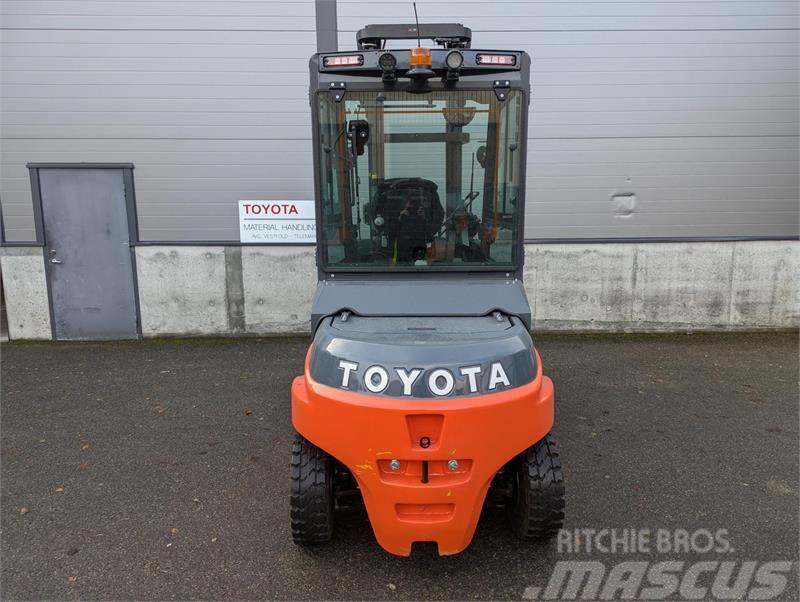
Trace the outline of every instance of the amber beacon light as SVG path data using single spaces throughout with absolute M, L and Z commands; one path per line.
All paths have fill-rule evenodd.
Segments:
M 431 67 L 431 53 L 429 48 L 419 47 L 411 48 L 410 63 L 412 67 Z

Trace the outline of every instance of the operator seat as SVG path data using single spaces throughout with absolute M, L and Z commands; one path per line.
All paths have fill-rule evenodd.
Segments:
M 379 183 L 370 207 L 371 221 L 375 224 L 380 223 L 387 240 L 388 246 L 385 250 L 395 264 L 413 264 L 415 260 L 424 259 L 427 243 L 431 241 L 440 229 L 444 218 L 444 211 L 434 182 L 421 178 L 393 178 L 384 180 Z

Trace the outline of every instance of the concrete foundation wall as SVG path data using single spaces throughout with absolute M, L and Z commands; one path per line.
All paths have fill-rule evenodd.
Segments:
M 800 244 L 795 241 L 748 241 L 744 242 L 658 243 L 627 244 L 621 243 L 587 245 L 565 244 L 527 245 L 524 284 L 532 306 L 535 330 L 659 331 L 682 330 L 724 330 L 766 328 L 794 328 L 800 325 L 798 275 L 800 264 Z
M 743 242 L 668 243 L 526 244 L 525 287 L 532 306 L 535 330 L 658 331 L 794 328 L 800 325 L 800 293 L 796 279 L 800 268 L 800 243 L 793 241 L 751 241 Z M 139 285 L 144 336 L 208 334 L 241 334 L 262 335 L 306 333 L 316 280 L 313 247 L 190 247 L 138 247 Z
M 311 247 L 242 247 L 242 261 L 246 333 L 252 334 L 308 332 L 311 307 L 316 286 L 315 250 Z
M 13 340 L 26 339 L 52 339 L 47 288 L 42 247 L 20 248 L 0 248 L 0 271 L 2 275 L 9 333 L 9 338 Z
M 145 247 L 136 248 L 136 259 L 142 331 L 144 336 L 149 337 L 176 335 L 205 335 L 224 334 L 229 332 L 225 272 L 225 248 L 220 246 L 190 247 Z
M 537 331 L 661 331 L 787 329 L 800 327 L 800 244 L 797 240 L 685 243 L 526 244 L 525 283 Z M 139 246 L 135 249 L 143 336 L 256 335 L 307 333 L 316 279 L 314 252 L 312 247 Z M 8 311 L 10 338 L 51 338 L 42 249 L 5 249 L 0 257 Z
M 316 279 L 314 251 L 312 247 L 243 247 L 141 246 L 136 249 L 142 328 L 144 337 L 191 335 L 284 334 L 307 332 Z

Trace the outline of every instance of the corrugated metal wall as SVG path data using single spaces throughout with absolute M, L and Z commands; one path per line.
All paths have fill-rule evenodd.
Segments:
M 133 161 L 141 236 L 144 240 L 238 240 L 237 200 L 313 196 L 307 85 L 308 58 L 316 49 L 314 1 L 216 1 L 2 0 L 2 27 L 2 198 L 7 238 L 31 238 L 32 234 L 31 201 L 25 161 Z
M 533 56 L 533 87 L 528 175 L 527 238 L 561 238 L 797 236 L 798 225 L 798 3 L 768 0 L 519 2 L 518 1 L 418 2 L 422 22 L 457 20 L 473 28 L 475 47 L 521 47 Z M 129 161 L 134 163 L 142 239 L 148 240 L 237 240 L 236 201 L 242 198 L 312 197 L 306 58 L 315 51 L 314 2 L 31 0 L 2 0 L 2 156 L 0 188 L 7 239 L 24 240 L 34 237 L 26 161 Z M 341 48 L 353 47 L 355 30 L 369 22 L 409 22 L 413 17 L 410 2 L 338 2 Z M 635 193 L 635 211 L 625 216 L 614 214 L 612 195 Z

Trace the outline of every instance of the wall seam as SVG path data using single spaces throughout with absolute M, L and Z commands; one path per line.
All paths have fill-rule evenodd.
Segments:
M 236 334 L 243 334 L 246 330 L 245 303 L 243 280 L 242 255 L 242 247 L 229 247 L 224 248 L 225 268 L 225 293 L 228 329 L 229 333 Z
M 726 323 L 728 329 L 733 329 L 733 311 L 735 288 L 734 281 L 736 277 L 736 267 L 737 243 L 733 241 L 731 252 L 731 263 L 728 281 L 728 296 L 727 319 Z

